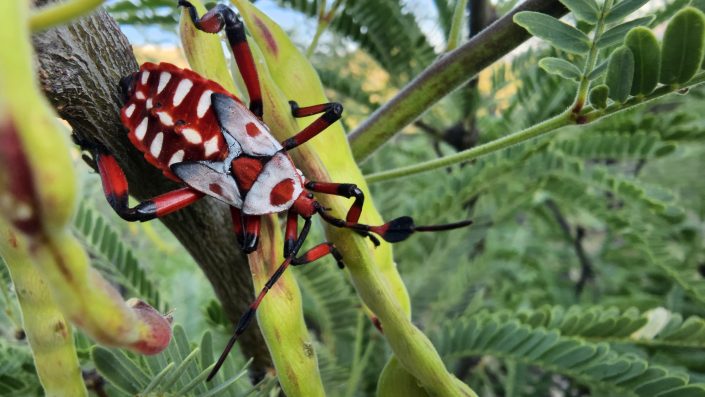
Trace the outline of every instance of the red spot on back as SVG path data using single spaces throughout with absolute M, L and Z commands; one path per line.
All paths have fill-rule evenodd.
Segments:
M 245 191 L 249 191 L 261 172 L 264 166 L 261 160 L 259 159 L 247 157 L 239 157 L 232 161 L 232 169 L 236 180 L 240 188 Z
M 281 205 L 286 203 L 292 199 L 292 194 L 294 190 L 294 180 L 287 178 L 275 185 L 270 194 L 270 201 L 272 205 L 276 206 Z
M 246 124 L 246 130 L 247 134 L 251 137 L 255 137 L 259 135 L 261 133 L 260 129 L 253 123 L 251 122 Z
M 222 187 L 219 185 L 214 183 L 209 185 L 209 190 L 214 193 L 218 195 L 222 195 Z

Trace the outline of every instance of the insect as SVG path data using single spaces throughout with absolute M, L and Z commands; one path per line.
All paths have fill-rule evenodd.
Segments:
M 194 72 L 165 63 L 144 63 L 139 71 L 121 79 L 120 87 L 124 102 L 121 112 L 121 118 L 132 144 L 143 153 L 147 161 L 183 187 L 129 207 L 127 179 L 113 155 L 101 146 L 76 139 L 79 144 L 92 153 L 94 162 L 100 175 L 107 200 L 114 210 L 126 221 L 145 221 L 161 217 L 188 206 L 207 195 L 229 204 L 237 239 L 245 252 L 250 253 L 257 249 L 261 215 L 287 212 L 283 262 L 269 279 L 238 323 L 232 337 L 208 378 L 213 378 L 236 341 L 250 323 L 260 303 L 288 266 L 304 265 L 331 254 L 340 267 L 344 266 L 341 255 L 332 243 L 326 242 L 298 255 L 310 229 L 312 216 L 317 214 L 333 226 L 351 229 L 369 238 L 378 246 L 377 236 L 391 243 L 402 241 L 415 232 L 439 231 L 468 226 L 471 221 L 429 226 L 415 226 L 411 217 L 405 216 L 376 227 L 358 223 L 364 202 L 363 192 L 353 184 L 310 181 L 295 167 L 288 152 L 313 138 L 341 117 L 343 109 L 338 102 L 302 107 L 291 101 L 292 116 L 303 117 L 320 114 L 316 120 L 297 134 L 282 142 L 276 141 L 263 121 L 263 106 L 259 82 L 252 55 L 246 40 L 244 25 L 231 9 L 223 5 L 217 5 L 201 17 L 188 1 L 179 0 L 179 5 L 187 8 L 194 24 L 199 30 L 210 33 L 225 32 L 250 98 L 248 106 L 217 83 L 206 79 Z M 338 219 L 329 214 L 314 197 L 313 193 L 329 194 L 355 199 L 344 219 Z M 298 217 L 305 222 L 298 232 Z

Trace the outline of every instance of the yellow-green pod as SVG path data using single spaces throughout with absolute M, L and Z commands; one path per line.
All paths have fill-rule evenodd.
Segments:
M 309 397 L 326 396 L 320 375 L 315 351 L 303 317 L 302 300 L 300 290 L 290 269 L 284 273 L 262 301 L 257 311 L 257 320 L 275 366 L 280 385 L 288 397 Z M 206 77 L 217 82 L 226 87 L 234 88 L 233 80 L 227 72 L 227 67 L 222 56 L 222 43 L 217 35 L 204 33 L 195 29 L 187 13 L 182 13 L 180 25 L 182 44 L 191 68 Z M 260 243 L 257 250 L 248 256 L 255 294 L 259 292 L 283 261 L 283 241 L 276 215 L 262 216 Z M 250 43 L 252 53 L 256 64 L 265 107 L 267 111 L 267 124 L 274 131 L 293 131 L 297 128 L 290 116 L 290 108 L 287 102 L 265 94 L 277 90 L 262 59 L 262 55 L 254 43 Z M 204 10 L 199 1 L 191 1 L 201 16 Z M 214 52 L 221 55 L 214 57 Z
M 646 95 L 652 92 L 658 83 L 661 65 L 661 54 L 658 41 L 652 31 L 645 27 L 636 27 L 628 33 L 625 40 L 625 44 L 632 52 L 634 56 L 634 76 L 631 91 L 631 95 L 635 96 L 640 95 Z
M 687 83 L 695 74 L 701 66 L 705 53 L 705 15 L 699 10 L 693 7 L 686 7 L 680 11 L 672 18 L 667 27 L 664 35 L 661 52 L 661 60 L 660 83 L 677 86 Z
M 399 363 L 395 357 L 391 357 L 385 366 L 378 381 L 376 393 L 376 397 L 390 397 L 394 396 L 415 397 L 431 397 L 418 383 L 417 379 L 410 375 Z
M 386 337 L 399 361 L 419 382 L 427 391 L 435 395 L 454 396 L 476 396 L 474 392 L 449 374 L 438 354 L 426 336 L 410 322 L 408 296 L 397 272 L 391 254 L 391 247 L 384 243 L 375 250 L 371 244 L 350 231 L 327 227 L 326 234 L 341 252 L 352 280 L 358 293 L 368 307 L 378 316 Z M 271 87 L 261 78 L 265 104 L 265 120 L 277 138 L 284 139 L 297 132 L 288 128 L 277 129 L 278 125 L 285 126 L 287 122 L 278 118 L 282 113 L 274 108 L 275 117 L 270 116 L 266 104 L 267 96 L 275 98 L 276 107 L 290 99 L 304 106 L 328 102 L 319 79 L 313 68 L 279 27 L 247 1 L 233 0 L 241 14 L 249 31 L 263 53 L 269 74 L 277 86 Z M 359 169 L 354 162 L 342 127 L 335 123 L 320 135 L 291 152 L 295 161 L 309 180 L 355 183 L 368 193 Z M 320 195 L 316 197 L 327 207 L 332 208 L 332 214 L 343 219 L 351 203 L 342 198 Z M 369 207 L 366 200 L 367 211 L 363 211 L 362 222 L 379 225 L 382 221 L 378 213 Z M 311 118 L 299 119 L 299 129 L 311 122 Z
M 68 145 L 68 134 L 57 122 L 57 117 L 42 94 L 36 81 L 30 38 L 27 22 L 28 2 L 0 2 L 0 37 L 14 45 L 0 47 L 0 94 L 12 93 L 2 99 L 11 128 L 3 125 L 0 137 L 0 192 L 0 217 L 14 232 L 27 238 L 29 260 L 41 274 L 55 301 L 67 319 L 84 329 L 86 333 L 101 342 L 142 352 L 152 352 L 167 347 L 171 335 L 169 321 L 160 316 L 160 322 L 153 316 L 145 317 L 145 313 L 128 306 L 114 288 L 89 266 L 87 254 L 71 233 L 70 227 L 77 205 L 77 183 Z M 12 246 L 0 246 L 0 256 L 12 257 Z

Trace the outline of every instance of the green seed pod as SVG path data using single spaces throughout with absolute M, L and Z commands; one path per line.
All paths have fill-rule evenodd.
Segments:
M 602 84 L 595 87 L 590 91 L 589 96 L 589 101 L 591 105 L 598 109 L 604 109 L 607 105 L 607 101 L 609 93 L 609 88 L 606 84 Z
M 428 393 L 418 385 L 418 381 L 403 368 L 399 363 L 396 357 L 392 356 L 386 364 L 380 376 L 377 387 L 376 397 L 400 396 L 417 397 L 429 397 Z
M 634 76 L 631 91 L 631 95 L 646 95 L 652 92 L 658 83 L 661 63 L 661 55 L 658 41 L 650 29 L 643 27 L 636 27 L 627 34 L 625 41 L 625 45 L 632 51 L 634 58 Z
M 669 85 L 678 85 L 687 83 L 695 74 L 701 66 L 705 52 L 705 15 L 699 10 L 693 7 L 686 7 L 677 13 L 670 21 L 664 35 L 661 56 L 660 82 Z
M 627 99 L 631 90 L 634 74 L 634 56 L 629 48 L 625 46 L 619 46 L 611 55 L 609 60 L 607 74 L 605 82 L 609 89 L 609 97 L 616 102 L 621 103 Z

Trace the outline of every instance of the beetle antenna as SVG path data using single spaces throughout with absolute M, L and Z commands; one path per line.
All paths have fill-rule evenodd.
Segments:
M 473 223 L 472 219 L 459 222 L 447 224 L 416 226 L 412 218 L 408 216 L 403 216 L 392 220 L 382 225 L 377 226 L 373 226 L 357 223 L 348 222 L 344 220 L 336 218 L 324 211 L 322 207 L 318 207 L 317 211 L 324 220 L 334 226 L 342 228 L 348 228 L 369 236 L 369 233 L 374 233 L 378 235 L 388 242 L 393 243 L 399 242 L 406 239 L 415 232 L 433 232 L 450 230 L 467 226 Z

